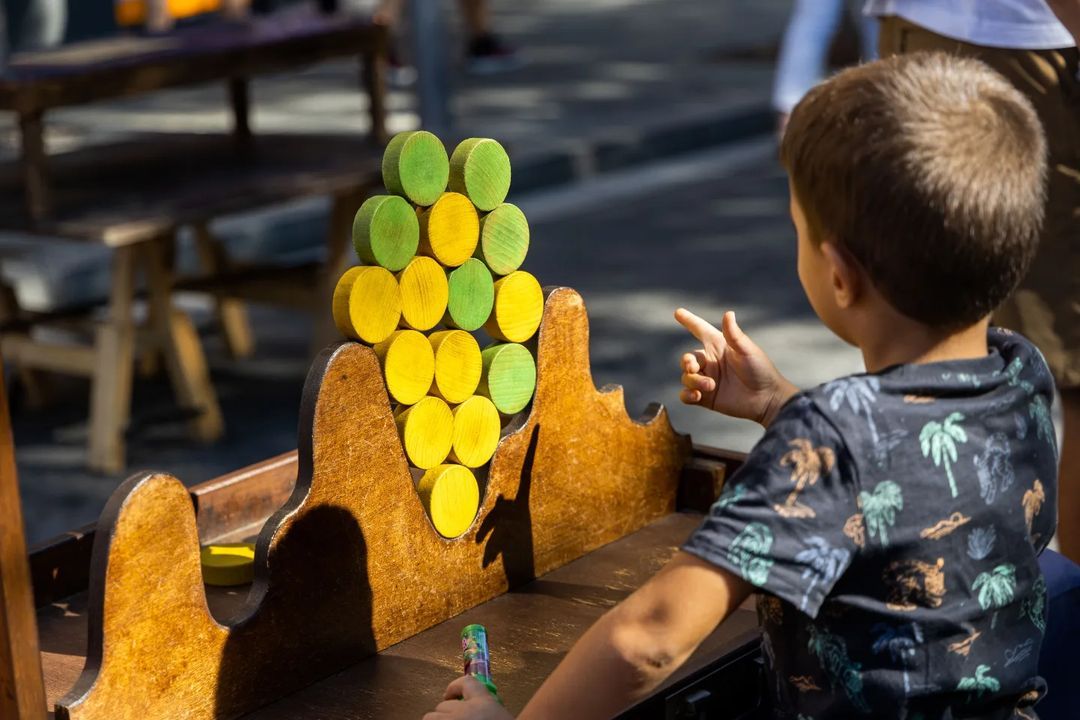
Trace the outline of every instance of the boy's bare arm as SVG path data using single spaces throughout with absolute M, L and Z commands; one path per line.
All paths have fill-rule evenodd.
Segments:
M 1072 35 L 1078 47 L 1080 47 L 1080 0 L 1047 0 L 1048 4 L 1060 21 Z
M 682 664 L 711 632 L 749 596 L 752 587 L 742 579 L 686 553 L 680 552 L 654 577 L 590 628 L 542 686 L 519 717 L 523 720 L 555 718 L 606 719 L 646 696 Z

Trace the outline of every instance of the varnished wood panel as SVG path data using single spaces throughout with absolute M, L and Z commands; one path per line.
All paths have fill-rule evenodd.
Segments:
M 351 342 L 326 350 L 313 365 L 302 401 L 296 489 L 287 504 L 267 522 L 258 540 L 254 585 L 246 607 L 226 625 L 210 617 L 199 571 L 195 516 L 189 496 L 177 479 L 159 473 L 136 476 L 120 487 L 107 506 L 96 535 L 88 608 L 89 635 L 87 668 L 74 689 L 58 704 L 58 719 L 232 718 L 351 664 L 630 533 L 674 510 L 679 471 L 689 451 L 689 439 L 673 433 L 664 411 L 654 405 L 646 423 L 627 419 L 621 389 L 597 392 L 589 371 L 587 318 L 581 297 L 562 287 L 549 293 L 539 339 L 537 393 L 531 412 L 509 428 L 492 461 L 478 517 L 462 537 L 450 541 L 437 535 L 421 505 L 397 435 L 375 352 Z
M 45 700 L 35 614 L 25 540 L 8 406 L 4 388 L 0 383 L 0 718 L 16 720 L 35 720 L 43 715 Z

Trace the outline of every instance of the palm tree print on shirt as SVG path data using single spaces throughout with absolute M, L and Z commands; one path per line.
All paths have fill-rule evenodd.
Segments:
M 878 378 L 873 376 L 852 376 L 835 380 L 827 384 L 824 388 L 824 393 L 828 396 L 830 409 L 836 412 L 845 402 L 853 413 L 865 417 L 872 441 L 876 445 L 879 439 L 876 425 L 873 418 L 872 406 L 877 400 L 877 394 L 880 389 L 880 382 Z
M 780 458 L 780 466 L 792 468 L 791 481 L 796 485 L 783 504 L 774 505 L 774 510 L 783 517 L 814 517 L 815 513 L 813 509 L 798 502 L 799 495 L 806 487 L 814 485 L 822 475 L 831 471 L 835 463 L 835 453 L 831 448 L 824 446 L 814 448 L 810 440 L 803 438 L 797 438 L 789 442 L 791 449 Z
M 1011 564 L 1003 564 L 995 567 L 992 571 L 980 573 L 972 584 L 972 591 L 978 593 L 977 597 L 980 607 L 984 610 L 995 609 L 991 624 L 991 628 L 995 627 L 997 614 L 996 609 L 1005 606 L 1013 600 L 1016 586 L 1015 573 L 1015 567 Z
M 1045 494 L 1043 486 L 1040 480 L 1036 479 L 1033 484 L 1033 487 L 1029 490 L 1025 491 L 1021 501 L 1024 511 L 1024 515 L 1029 538 L 1032 534 L 1034 518 L 1040 511 L 1045 499 Z
M 851 515 L 847 519 L 843 527 L 843 533 L 860 549 L 865 546 L 865 524 L 862 512 Z
M 893 662 L 901 667 L 903 671 L 903 678 L 905 697 L 911 694 L 909 671 L 912 665 L 912 661 L 916 654 L 916 647 L 924 642 L 918 623 L 911 623 L 898 627 L 894 627 L 881 622 L 872 627 L 872 632 L 876 635 L 872 648 L 874 654 L 881 654 L 887 651 Z
M 996 529 L 992 525 L 980 528 L 975 528 L 968 537 L 967 555 L 974 560 L 982 560 L 989 556 L 993 550 L 996 539 Z
M 963 414 L 958 412 L 952 412 L 943 422 L 931 421 L 925 424 L 919 435 L 921 449 L 923 456 L 931 458 L 936 468 L 944 465 L 952 497 L 957 497 L 957 490 L 951 467 L 952 463 L 956 462 L 958 455 L 956 447 L 957 442 L 963 443 L 968 441 L 966 431 L 958 424 L 966 418 Z
M 1029 416 L 1036 422 L 1036 430 L 1038 438 L 1052 445 L 1056 446 L 1056 437 L 1053 423 L 1051 417 L 1050 409 L 1045 399 L 1042 395 L 1036 395 L 1032 400 L 1029 406 Z
M 756 522 L 751 522 L 734 538 L 728 550 L 728 558 L 739 570 L 745 580 L 758 587 L 764 585 L 774 562 L 768 555 L 771 549 L 773 541 L 773 536 L 770 530 L 766 525 Z
M 1041 633 L 1045 633 L 1047 614 L 1046 600 L 1047 586 L 1044 578 L 1041 574 L 1032 585 L 1031 594 L 1022 600 L 1020 609 L 1021 617 L 1025 617 L 1031 621 Z
M 983 664 L 979 664 L 976 668 L 974 677 L 964 677 L 959 681 L 956 689 L 959 691 L 965 691 L 969 692 L 968 701 L 969 703 L 974 695 L 975 698 L 981 698 L 984 693 L 988 691 L 994 693 L 1000 691 L 1000 682 L 988 674 L 990 670 L 990 666 Z
M 984 452 L 975 456 L 973 460 L 980 487 L 980 494 L 986 504 L 993 504 L 999 492 L 1005 492 L 1014 483 L 1014 472 L 1011 462 L 1009 441 L 1004 433 L 995 433 L 988 438 Z
M 742 499 L 746 493 L 746 487 L 740 483 L 730 488 L 730 490 L 726 488 L 722 494 L 717 500 L 715 504 L 719 510 L 729 505 Z
M 811 622 L 807 627 L 809 636 L 808 650 L 817 657 L 829 678 L 831 689 L 842 688 L 851 703 L 862 713 L 869 713 L 870 709 L 862 695 L 863 683 L 861 673 L 861 664 L 854 662 L 849 658 L 845 642 L 842 638 L 818 627 Z
M 877 538 L 883 547 L 887 547 L 889 543 L 887 534 L 888 528 L 894 525 L 896 512 L 903 510 L 903 497 L 902 490 L 896 482 L 886 480 L 877 484 L 872 492 L 859 492 L 858 501 L 862 511 L 864 523 L 868 534 L 871 539 Z
M 801 575 L 802 579 L 810 581 L 804 592 L 800 609 L 805 611 L 811 593 L 819 580 L 826 585 L 832 585 L 846 567 L 851 553 L 844 548 L 834 548 L 823 538 L 819 536 L 811 536 L 807 542 L 809 547 L 797 553 L 795 557 L 796 561 L 807 566 Z

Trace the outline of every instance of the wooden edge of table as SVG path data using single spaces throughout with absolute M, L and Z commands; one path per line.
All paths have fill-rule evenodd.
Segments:
M 60 49 L 15 55 L 5 77 L 0 78 L 0 107 L 31 115 L 52 108 L 133 95 L 149 91 L 281 71 L 349 55 L 378 56 L 386 51 L 389 29 L 362 16 L 327 16 L 308 10 L 251 19 L 243 23 L 224 23 L 183 29 L 155 38 L 123 36 L 73 44 Z
M 288 499 L 294 485 L 297 471 L 297 451 L 291 451 L 191 487 L 190 492 L 196 510 L 200 541 L 207 542 L 235 540 L 240 536 L 253 534 L 270 515 Z M 86 590 L 96 524 L 90 524 L 37 544 L 30 548 L 30 567 L 36 607 L 41 607 Z M 692 455 L 683 471 L 677 508 L 704 512 L 714 500 L 724 479 L 741 464 L 745 455 L 695 444 Z

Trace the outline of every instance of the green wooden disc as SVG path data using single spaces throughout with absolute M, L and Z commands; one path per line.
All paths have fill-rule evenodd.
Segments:
M 393 272 L 402 270 L 415 255 L 419 242 L 419 222 L 413 208 L 401 196 L 372 196 L 362 204 L 355 217 L 353 225 L 353 245 L 358 256 L 364 263 L 383 267 Z
M 506 275 L 518 269 L 524 261 L 528 251 L 530 234 L 527 220 L 523 212 L 515 205 L 504 202 L 481 219 L 480 228 L 480 241 L 475 255 L 483 260 L 494 274 L 501 276 Z
M 514 343 L 493 344 L 482 351 L 483 368 L 481 381 L 477 393 L 489 398 L 501 413 L 511 415 L 521 411 L 532 399 L 536 385 L 536 366 L 532 354 L 522 345 Z
M 446 189 L 449 175 L 449 163 L 445 147 L 435 135 L 426 131 L 412 131 L 397 134 L 389 143 L 384 153 L 382 164 L 383 183 L 392 194 L 404 196 L 418 205 L 425 206 L 432 205 Z
M 449 190 L 467 195 L 479 210 L 487 212 L 493 210 L 504 201 L 509 190 L 511 179 L 511 166 L 506 151 L 496 140 L 481 138 L 471 138 L 463 141 L 456 148 L 450 160 Z
M 444 321 L 449 325 L 470 332 L 482 327 L 490 315 L 494 304 L 494 285 L 491 273 L 481 260 L 471 257 L 464 264 L 448 272 L 449 298 L 447 311 Z

